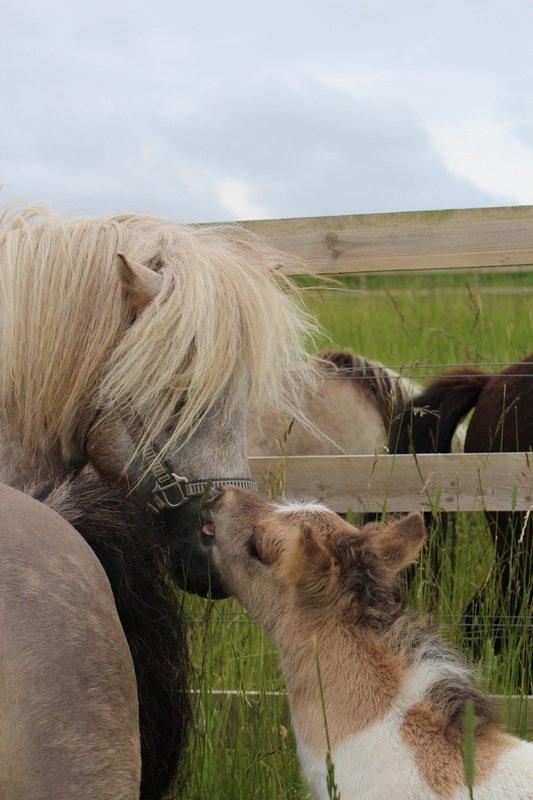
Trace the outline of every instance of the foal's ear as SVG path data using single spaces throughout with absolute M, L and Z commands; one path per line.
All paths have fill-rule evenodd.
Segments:
M 275 564 L 278 560 L 280 555 L 280 543 L 275 539 L 269 537 L 265 529 L 261 524 L 257 524 L 252 528 L 252 532 L 247 544 L 248 553 L 253 558 L 268 566 Z
M 133 261 L 121 252 L 117 252 L 118 262 L 118 272 L 121 285 L 125 294 L 135 311 L 140 312 L 154 300 L 161 290 L 162 282 L 162 275 L 138 262 Z
M 420 513 L 415 512 L 387 525 L 383 530 L 375 534 L 372 544 L 375 554 L 383 564 L 394 572 L 399 571 L 415 561 L 426 540 L 426 532 L 423 518 Z
M 309 524 L 303 523 L 291 538 L 286 543 L 283 556 L 282 577 L 285 582 L 291 585 L 296 585 L 307 590 L 311 593 L 318 593 L 333 563 L 332 554 L 322 535 L 314 530 Z

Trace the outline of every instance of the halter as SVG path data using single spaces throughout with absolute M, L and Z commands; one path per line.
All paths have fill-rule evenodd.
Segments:
M 204 478 L 191 481 L 186 476 L 181 476 L 172 471 L 171 465 L 157 453 L 150 443 L 147 448 L 150 462 L 148 468 L 155 478 L 155 482 L 151 492 L 151 499 L 148 503 L 148 508 L 154 513 L 158 514 L 162 512 L 176 509 L 188 502 L 193 497 L 205 495 L 211 490 L 217 490 L 229 485 L 257 493 L 258 489 L 257 483 L 252 479 L 240 477 L 234 478 Z
M 187 477 L 176 474 L 168 460 L 162 458 L 152 444 L 148 443 L 146 450 L 148 461 L 145 469 L 154 476 L 154 483 L 149 494 L 150 498 L 147 503 L 147 508 L 153 513 L 158 515 L 163 512 L 177 509 L 187 503 L 191 498 L 208 494 L 210 490 L 222 489 L 226 486 L 232 486 L 257 493 L 259 489 L 255 480 L 246 477 L 228 478 L 203 478 L 190 481 Z M 144 433 L 144 425 L 138 414 L 133 412 L 136 426 Z M 93 422 L 89 428 L 89 432 L 97 423 L 100 411 L 98 411 Z

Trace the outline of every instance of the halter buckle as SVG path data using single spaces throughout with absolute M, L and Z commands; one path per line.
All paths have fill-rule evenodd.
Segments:
M 184 504 L 190 499 L 185 490 L 188 481 L 186 477 L 180 476 L 174 473 L 170 473 L 166 476 L 160 478 L 156 483 L 152 492 L 152 502 L 148 504 L 152 511 L 159 513 L 165 510 L 169 510 L 178 508 Z

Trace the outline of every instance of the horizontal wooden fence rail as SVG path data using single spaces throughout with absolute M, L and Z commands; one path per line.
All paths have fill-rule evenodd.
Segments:
M 270 220 L 247 221 L 242 223 L 248 229 L 267 239 L 280 250 L 298 258 L 316 274 L 344 274 L 431 270 L 461 270 L 527 267 L 533 265 L 533 206 L 509 207 L 438 211 L 410 212 Z
M 255 457 L 250 459 L 251 470 L 261 489 L 266 490 L 276 484 L 283 484 L 286 496 L 309 497 L 325 502 L 337 512 L 379 512 L 383 510 L 399 512 L 437 508 L 447 511 L 529 511 L 533 504 L 533 453 L 496 453 L 492 454 L 465 454 L 353 456 L 345 455 L 273 457 Z

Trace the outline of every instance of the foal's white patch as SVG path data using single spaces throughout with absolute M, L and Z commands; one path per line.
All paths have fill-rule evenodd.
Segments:
M 356 735 L 349 737 L 332 752 L 335 771 L 335 780 L 342 800 L 440 800 L 420 776 L 412 751 L 402 739 L 400 730 L 402 715 L 396 708 L 382 720 Z M 324 757 L 318 757 L 300 742 L 297 734 L 298 749 L 302 767 L 310 786 L 314 800 L 328 800 L 326 762 Z
M 475 800 L 533 800 L 533 742 L 515 740 L 512 746 L 501 755 L 496 767 L 486 780 L 474 785 L 474 794 Z M 467 800 L 469 796 L 467 791 L 460 789 L 453 794 L 451 800 Z
M 407 710 L 421 701 L 435 682 L 454 674 L 459 675 L 466 670 L 461 665 L 429 660 L 414 667 L 407 676 L 393 709 L 384 718 L 355 735 L 346 738 L 332 753 L 335 770 L 335 781 L 342 800 L 442 800 L 430 787 L 421 775 L 413 752 L 402 736 L 402 723 Z M 477 800 L 533 800 L 533 743 L 516 740 L 516 744 L 502 754 L 495 768 L 485 781 L 476 785 L 474 795 Z M 326 758 L 311 751 L 303 742 L 299 731 L 295 727 L 295 732 L 301 766 L 310 786 L 314 800 L 328 800 Z M 450 800 L 468 800 L 469 794 L 466 787 L 455 790 Z
M 467 674 L 467 670 L 462 665 L 444 661 L 434 660 L 428 660 L 413 666 L 405 677 L 401 692 L 397 700 L 398 707 L 404 712 L 424 699 L 431 687 L 437 682 L 454 677 L 462 678 Z
M 275 509 L 276 513 L 285 514 L 289 514 L 302 512 L 321 513 L 327 512 L 332 513 L 330 509 L 323 504 L 312 501 L 303 500 L 301 501 L 293 501 L 282 504 L 277 504 Z

